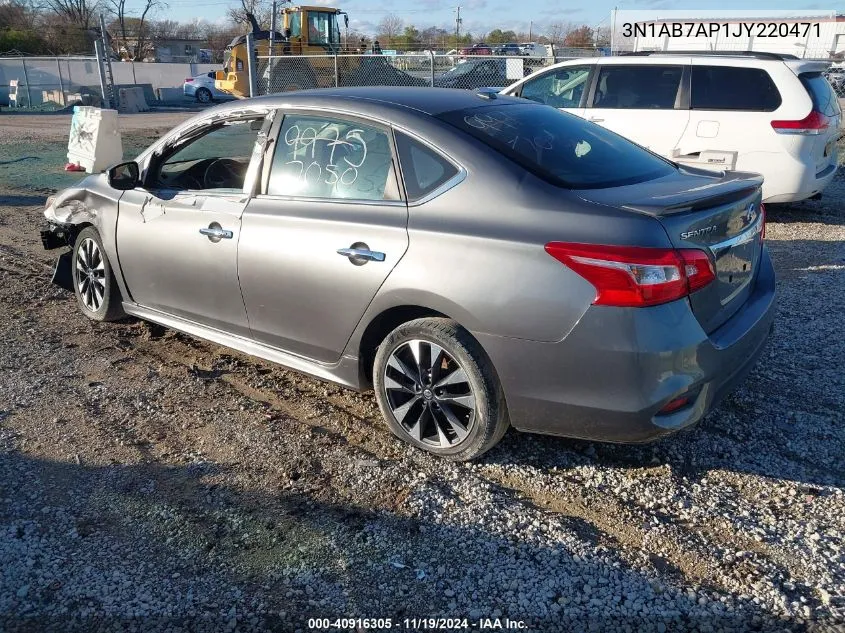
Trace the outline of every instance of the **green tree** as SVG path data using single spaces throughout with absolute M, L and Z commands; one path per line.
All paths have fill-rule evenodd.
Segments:
M 454 33 L 451 33 L 447 40 L 447 47 L 451 49 L 458 49 L 462 47 L 466 47 L 472 44 L 474 39 L 471 33 L 466 33 L 461 35 L 460 38 L 456 38 Z
M 0 51 L 18 51 L 23 53 L 36 54 L 43 54 L 49 52 L 43 39 L 36 33 L 30 30 L 6 29 L 0 31 Z
M 395 38 L 395 45 L 403 50 L 413 50 L 420 47 L 420 32 L 412 24 L 405 27 L 403 34 Z
M 494 29 L 487 35 L 486 42 L 492 44 L 501 44 L 515 42 L 517 41 L 517 34 L 512 30 L 503 31 L 500 29 Z

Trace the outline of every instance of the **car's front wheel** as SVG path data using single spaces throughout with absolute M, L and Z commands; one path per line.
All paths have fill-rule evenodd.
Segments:
M 375 359 L 373 377 L 378 404 L 392 432 L 408 443 L 442 457 L 454 460 L 468 460 L 479 456 L 494 446 L 505 433 L 509 425 L 504 396 L 491 362 L 471 334 L 452 320 L 441 318 L 423 318 L 400 325 L 379 346 Z
M 74 289 L 77 301 L 84 315 L 93 320 L 102 321 L 114 321 L 124 316 L 121 295 L 105 252 L 99 234 L 95 228 L 87 227 L 79 233 L 74 244 L 72 258 L 72 275 Z

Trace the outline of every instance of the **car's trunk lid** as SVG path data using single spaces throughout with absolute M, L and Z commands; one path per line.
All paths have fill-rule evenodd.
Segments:
M 736 313 L 751 293 L 761 257 L 763 220 L 761 205 L 762 178 L 753 174 L 734 172 L 717 173 L 681 167 L 674 175 L 659 180 L 610 189 L 586 190 L 579 192 L 585 199 L 624 208 L 655 217 L 664 227 L 673 246 L 680 249 L 691 248 L 704 250 L 711 257 L 716 275 L 715 281 L 692 294 L 689 298 L 693 311 L 705 331 L 711 333 Z

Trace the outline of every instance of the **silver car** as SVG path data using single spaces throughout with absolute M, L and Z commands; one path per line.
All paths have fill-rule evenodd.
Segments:
M 53 280 L 74 291 L 82 313 L 94 320 L 115 320 L 131 314 L 353 389 L 373 389 L 389 429 L 410 444 L 450 459 L 471 459 L 494 447 L 510 425 L 520 430 L 616 442 L 652 440 L 697 422 L 753 366 L 770 334 L 774 311 L 775 279 L 765 242 L 759 176 L 684 169 L 594 124 L 545 106 L 495 94 L 426 88 L 351 88 L 291 93 L 220 105 L 182 124 L 131 161 L 89 178 L 49 200 L 42 239 L 46 248 L 71 247 L 59 257 Z
M 232 100 L 233 96 L 216 88 L 214 71 L 187 78 L 186 78 L 183 84 L 183 92 L 185 97 L 193 98 L 200 103 L 210 103 L 217 101 Z

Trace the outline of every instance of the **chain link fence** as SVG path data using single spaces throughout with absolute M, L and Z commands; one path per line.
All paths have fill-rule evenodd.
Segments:
M 503 88 L 541 68 L 567 59 L 602 55 L 600 51 L 593 49 L 577 50 L 578 56 L 567 49 L 563 55 L 558 54 L 554 57 L 478 56 L 464 56 L 423 52 L 392 55 L 351 55 L 347 54 L 310 56 L 285 55 L 257 57 L 256 94 L 270 94 L 304 89 L 351 86 L 419 86 L 456 88 L 460 89 Z M 834 70 L 826 75 L 838 96 L 845 99 L 845 73 Z
M 413 53 L 396 55 L 343 55 L 303 56 L 287 55 L 258 57 L 256 82 L 259 94 L 270 94 L 302 89 L 350 86 L 398 86 L 443 87 L 464 89 L 503 88 L 523 78 L 538 68 L 554 63 L 562 58 L 531 58 L 527 57 L 438 55 L 429 53 Z
M 837 95 L 840 99 L 845 99 L 845 68 L 841 68 L 834 70 L 834 69 L 824 74 L 828 80 Z
M 79 102 L 96 105 L 102 102 L 102 91 L 99 71 L 96 57 L 17 57 L 0 57 L 0 105 L 14 105 L 25 108 L 56 108 Z M 157 101 L 160 88 L 178 89 L 179 100 L 182 100 L 182 89 L 185 79 L 219 69 L 220 64 L 194 63 L 166 63 L 124 62 L 112 60 L 112 69 L 115 88 L 134 86 L 142 86 L 147 103 Z M 11 82 L 17 82 L 17 103 L 10 103 L 9 95 Z
M 17 106 L 31 108 L 52 104 L 60 107 L 75 101 L 87 102 L 96 105 L 102 101 L 102 93 L 96 57 L 17 57 L 15 58 L 0 58 L 0 103 L 8 103 L 12 83 L 17 82 Z

